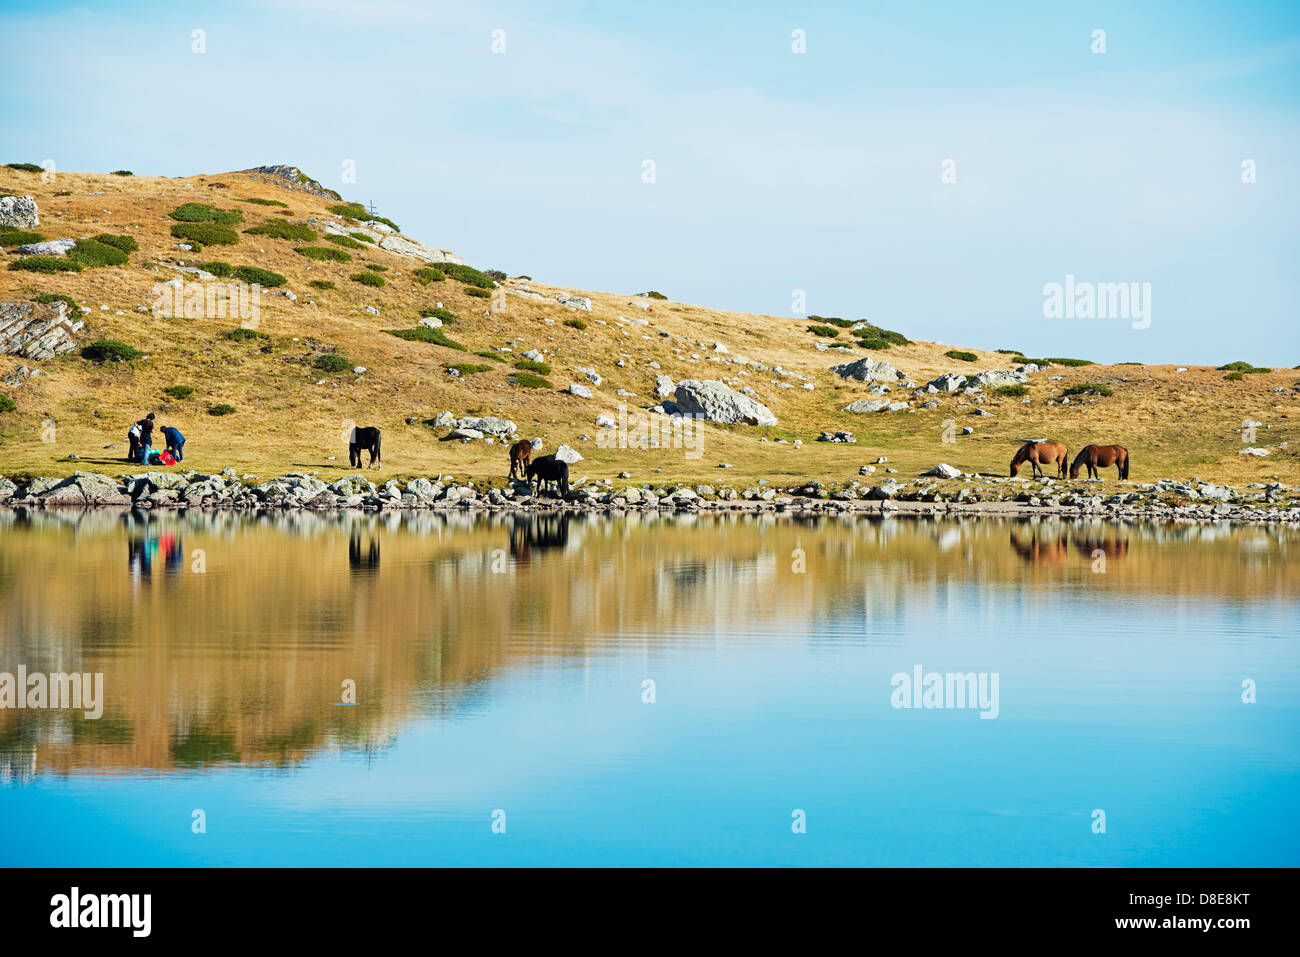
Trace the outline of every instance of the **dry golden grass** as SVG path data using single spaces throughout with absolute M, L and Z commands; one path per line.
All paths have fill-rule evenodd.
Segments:
M 1131 451 L 1134 481 L 1195 476 L 1228 483 L 1299 479 L 1296 370 L 1283 369 L 1231 383 L 1214 367 L 1132 366 L 1056 367 L 1032 377 L 1029 405 L 1006 398 L 986 405 L 996 418 L 975 417 L 961 398 L 942 396 L 940 409 L 856 416 L 838 411 L 869 387 L 839 379 L 828 367 L 866 355 L 887 359 L 920 383 L 939 374 L 1009 367 L 1009 356 L 962 345 L 979 356 L 973 364 L 944 357 L 951 344 L 920 342 L 882 352 L 818 352 L 806 318 L 750 315 L 654 299 L 642 310 L 628 296 L 530 285 L 543 294 L 563 291 L 592 297 L 592 313 L 511 294 L 504 312 L 483 315 L 489 301 L 472 297 L 453 279 L 421 287 L 410 274 L 424 263 L 378 249 L 352 250 L 352 263 L 314 262 L 294 252 L 297 242 L 242 233 L 263 220 L 337 219 L 324 210 L 332 201 L 237 173 L 175 179 L 62 173 L 49 185 L 38 174 L 0 170 L 0 189 L 37 198 L 43 234 L 51 238 L 127 232 L 141 245 L 128 265 L 46 276 L 6 268 L 14 253 L 0 253 L 0 301 L 24 299 L 40 292 L 64 292 L 92 309 L 80 340 L 118 339 L 148 353 L 133 363 L 97 366 L 73 354 L 42 364 L 44 376 L 8 390 L 18 410 L 0 415 L 0 472 L 57 475 L 80 469 L 120 473 L 126 428 L 148 410 L 188 435 L 186 467 L 210 472 L 228 466 L 265 478 L 293 470 L 350 473 L 341 436 L 345 419 L 384 429 L 384 468 L 373 477 L 439 473 L 483 477 L 505 474 L 505 451 L 498 445 L 438 441 L 442 433 L 404 419 L 428 419 L 438 412 L 500 415 L 518 422 L 521 434 L 542 436 L 549 450 L 566 441 L 588 458 L 574 473 L 609 478 L 626 469 L 635 481 L 687 479 L 734 485 L 808 478 L 839 482 L 856 477 L 858 466 L 885 454 L 904 477 L 945 460 L 965 471 L 1005 471 L 1020 437 L 1041 435 L 1064 441 L 1073 452 L 1088 442 L 1125 444 Z M 654 359 L 672 379 L 734 377 L 752 387 L 781 420 L 778 428 L 704 427 L 701 457 L 688 458 L 680 448 L 601 449 L 594 418 L 625 403 L 632 413 L 654 403 Z M 269 344 L 223 340 L 237 319 L 158 319 L 135 308 L 153 303 L 153 285 L 181 274 L 153 266 L 158 260 L 252 265 L 283 273 L 298 303 L 265 289 L 259 326 Z M 244 213 L 237 246 L 209 246 L 192 260 L 175 246 L 168 212 L 190 200 Z M 509 360 L 532 348 L 545 350 L 556 390 L 586 381 L 576 367 L 593 366 L 605 379 L 592 400 L 508 384 Z M 469 347 L 466 353 L 385 335 L 385 329 L 415 327 L 419 309 L 440 301 L 461 319 L 442 331 Z M 738 355 L 807 376 L 817 388 L 776 388 L 776 373 L 706 361 L 715 340 Z M 1095 381 L 1111 385 L 1115 395 L 1065 406 L 1044 404 L 1066 386 Z M 457 381 L 444 371 L 451 362 L 491 363 L 473 354 L 513 344 L 504 364 Z M 367 373 L 323 375 L 309 366 L 319 351 L 337 349 Z M 1264 459 L 1239 454 L 1244 419 L 1263 421 L 1256 443 L 1274 451 Z M 387 266 L 385 288 L 367 288 L 348 279 L 366 261 Z M 820 431 L 854 431 L 857 445 L 814 443 Z M 254 196 L 287 202 L 292 215 L 237 200 Z M 176 383 L 195 387 L 194 397 L 168 401 L 161 390 Z M 944 421 L 976 432 L 944 444 Z M 217 402 L 238 410 L 225 418 L 205 414 Z M 56 422 L 55 443 L 40 441 L 45 420 Z M 414 237 L 454 248 L 454 236 Z M 328 278 L 337 288 L 318 292 L 307 284 Z M 16 357 L 4 357 L 0 374 L 20 365 Z M 802 448 L 759 438 L 803 439 Z M 588 323 L 584 332 L 563 325 L 575 317 Z M 1240 359 L 1226 346 L 1219 362 Z

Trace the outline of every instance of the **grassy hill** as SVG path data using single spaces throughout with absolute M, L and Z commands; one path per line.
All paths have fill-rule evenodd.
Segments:
M 345 420 L 384 429 L 384 477 L 445 473 L 463 476 L 505 475 L 502 446 L 439 440 L 448 432 L 423 423 L 440 412 L 500 416 L 518 422 L 520 435 L 573 445 L 586 459 L 574 473 L 608 478 L 627 470 L 635 481 L 846 481 L 881 454 L 905 477 L 944 461 L 966 471 L 1004 472 L 1021 436 L 1049 436 L 1076 450 L 1091 442 L 1128 445 L 1136 481 L 1194 476 L 1232 484 L 1300 478 L 1297 372 L 1286 367 L 1236 376 L 1215 366 L 1241 358 L 1227 349 L 1211 367 L 1055 364 L 1031 376 L 1025 396 L 987 397 L 984 418 L 966 396 L 937 395 L 939 408 L 853 415 L 839 410 L 854 399 L 869 398 L 869 384 L 840 379 L 828 367 L 865 356 L 888 360 L 920 385 L 943 373 L 1012 368 L 1014 343 L 856 345 L 851 330 L 811 318 L 735 313 L 656 298 L 550 287 L 542 281 L 504 281 L 544 297 L 498 292 L 495 312 L 491 290 L 425 271 L 426 261 L 378 247 L 370 240 L 389 234 L 366 228 L 334 197 L 251 172 L 179 178 L 63 173 L 47 185 L 38 172 L 2 168 L 0 191 L 37 199 L 44 239 L 126 236 L 127 263 L 115 266 L 109 254 L 85 256 L 82 271 L 45 273 L 9 268 L 23 257 L 0 235 L 0 303 L 59 293 L 88 309 L 77 341 L 117 340 L 140 351 L 130 362 L 93 362 L 74 352 L 40 364 L 0 355 L 0 380 L 24 363 L 44 373 L 0 392 L 14 407 L 0 413 L 0 473 L 58 475 L 78 469 L 122 473 L 126 427 L 149 410 L 187 435 L 185 467 L 211 472 L 227 466 L 265 478 L 290 471 L 351 472 L 342 435 Z M 748 385 L 779 418 L 778 427 L 705 426 L 698 459 L 678 448 L 600 449 L 595 418 L 625 404 L 632 413 L 655 404 L 655 375 L 726 380 L 737 389 Z M 149 310 L 160 282 L 195 278 L 169 267 L 215 262 L 272 271 L 284 285 L 263 289 L 256 331 L 231 339 L 237 318 L 156 318 Z M 388 334 L 417 328 L 421 312 L 440 306 L 456 317 L 438 330 L 457 347 Z M 1262 422 L 1253 444 L 1272 450 L 1264 459 L 1241 454 L 1243 420 Z M 1092 384 L 1111 394 L 1076 394 L 1068 405 L 1047 403 L 1071 388 Z M 546 370 L 514 368 L 524 351 L 542 350 Z M 856 445 L 817 443 L 819 432 L 853 431 Z M 591 312 L 570 308 L 553 296 L 591 297 Z M 201 252 L 179 250 L 184 234 L 206 241 Z M 591 400 L 562 392 L 571 382 L 590 386 Z M 741 357 L 789 374 L 721 361 Z M 326 239 L 326 222 L 357 236 Z M 593 368 L 603 379 L 596 387 L 578 369 Z M 454 235 L 418 239 L 455 246 Z M 176 385 L 192 390 L 183 399 L 167 394 Z M 853 354 L 816 348 L 846 344 Z M 1267 357 L 1287 367 L 1296 356 Z M 524 372 L 550 382 L 535 388 Z M 446 370 L 467 364 L 458 378 Z

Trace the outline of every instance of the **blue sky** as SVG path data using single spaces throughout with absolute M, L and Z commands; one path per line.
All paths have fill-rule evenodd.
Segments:
M 790 315 L 795 289 L 805 290 L 808 312 L 871 320 L 922 339 L 1107 361 L 1300 363 L 1300 334 L 1295 305 L 1300 287 L 1300 5 L 1293 3 L 893 4 L 656 2 L 423 3 L 415 0 L 61 4 L 0 1 L 9 69 L 0 94 L 0 162 L 54 160 L 58 169 L 191 175 L 288 162 L 396 220 L 413 237 L 452 249 L 472 263 L 575 288 L 633 292 L 659 288 L 675 299 L 747 311 Z M 1151 326 L 1136 330 L 1125 320 L 1043 318 L 1043 287 L 1070 274 L 1081 281 L 1151 283 Z M 1242 160 L 1255 160 L 1257 182 L 1241 183 Z M 807 53 L 792 53 L 792 31 L 804 30 Z M 206 53 L 191 52 L 193 30 L 205 30 Z M 339 181 L 346 159 L 356 163 L 356 184 Z M 1106 53 L 1092 53 L 1094 29 L 1106 31 Z M 940 182 L 946 159 L 955 161 L 956 183 Z M 493 53 L 493 30 L 504 30 L 505 53 Z M 655 183 L 642 182 L 644 160 L 655 162 Z

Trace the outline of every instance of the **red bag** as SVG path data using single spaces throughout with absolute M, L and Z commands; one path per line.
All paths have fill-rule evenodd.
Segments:
M 168 465 L 168 466 L 176 464 L 176 458 L 168 451 L 163 451 L 159 457 L 159 463 L 162 465 Z

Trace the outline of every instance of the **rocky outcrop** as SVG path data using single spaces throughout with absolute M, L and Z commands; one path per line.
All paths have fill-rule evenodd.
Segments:
M 905 374 L 888 362 L 865 357 L 853 362 L 834 366 L 830 368 L 843 378 L 871 382 L 895 382 L 905 378 Z
M 340 201 L 342 198 L 339 193 L 324 187 L 320 183 L 309 177 L 296 167 L 288 165 L 267 165 L 241 171 L 283 187 L 306 192 Z
M 31 360 L 43 361 L 78 348 L 73 335 L 84 326 L 83 320 L 69 320 L 65 313 L 65 303 L 0 302 L 0 354 L 20 355 Z
M 76 244 L 78 240 L 71 238 L 65 238 L 20 245 L 17 250 L 20 254 L 27 255 L 52 256 L 65 256 Z
M 1013 370 L 987 370 L 975 374 L 967 380 L 965 387 L 971 389 L 997 388 L 1003 386 L 1019 384 L 1026 382 L 1028 377 L 1024 373 Z
M 708 420 L 723 423 L 743 423 L 762 426 L 775 426 L 778 421 L 774 413 L 764 405 L 756 400 L 733 390 L 719 380 L 685 380 L 677 384 L 674 395 L 677 412 L 689 415 L 699 415 Z
M 2 196 L 0 200 L 0 226 L 18 229 L 29 229 L 39 226 L 38 206 L 32 196 Z

